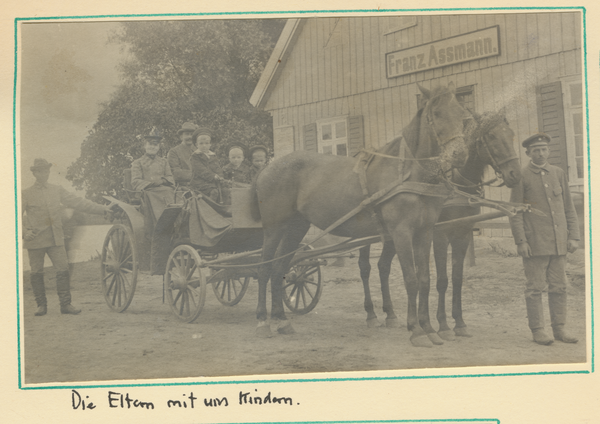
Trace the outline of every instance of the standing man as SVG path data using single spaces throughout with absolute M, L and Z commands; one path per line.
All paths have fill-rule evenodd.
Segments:
M 523 257 L 524 270 L 527 279 L 525 296 L 529 325 L 535 342 L 542 345 L 550 345 L 555 339 L 567 343 L 576 343 L 578 339 L 568 334 L 565 328 L 567 312 L 567 283 L 565 271 L 566 254 L 575 252 L 578 247 L 579 233 L 576 213 L 571 197 L 566 174 L 561 168 L 548 164 L 550 136 L 540 133 L 527 138 L 522 144 L 531 160 L 529 164 L 523 168 L 521 183 L 512 189 L 511 202 L 529 204 L 534 208 L 543 212 L 546 216 L 540 216 L 529 213 L 519 214 L 510 220 L 513 235 L 519 255 Z M 554 339 L 548 336 L 544 329 L 544 316 L 542 304 L 542 292 L 548 288 L 548 300 Z
M 31 272 L 30 279 L 38 309 L 34 314 L 41 317 L 47 313 L 47 304 L 43 273 L 45 256 L 48 255 L 56 271 L 56 283 L 61 313 L 66 314 L 78 314 L 82 311 L 71 306 L 70 277 L 67 256 L 64 244 L 64 237 L 61 213 L 64 207 L 68 207 L 84 212 L 94 214 L 110 214 L 109 207 L 86 200 L 69 193 L 61 186 L 48 183 L 51 164 L 44 159 L 35 159 L 34 165 L 30 168 L 36 180 L 33 186 L 22 191 L 22 211 L 24 215 L 23 225 L 24 231 L 24 247 L 28 249 Z
M 180 185 L 184 186 L 188 186 L 192 177 L 190 158 L 195 149 L 192 137 L 193 133 L 199 127 L 191 122 L 185 122 L 177 133 L 181 141 L 181 143 L 169 150 L 167 157 L 175 182 Z

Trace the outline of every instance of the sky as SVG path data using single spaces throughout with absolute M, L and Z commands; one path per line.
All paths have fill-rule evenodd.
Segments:
M 49 182 L 62 185 L 70 191 L 75 190 L 65 177 L 68 166 L 80 155 L 80 146 L 95 122 L 100 110 L 100 103 L 109 100 L 111 94 L 119 83 L 118 63 L 126 57 L 119 45 L 107 43 L 110 32 L 118 28 L 119 23 L 109 22 L 64 23 L 23 23 L 20 42 L 21 60 L 19 64 L 20 76 L 20 138 L 21 187 L 26 188 L 36 181 L 29 169 L 35 158 L 44 158 L 53 164 Z

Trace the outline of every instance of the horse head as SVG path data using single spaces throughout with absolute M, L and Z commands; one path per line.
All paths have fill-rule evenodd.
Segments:
M 501 176 L 505 184 L 510 188 L 518 184 L 521 179 L 520 163 L 513 144 L 515 134 L 509 125 L 503 112 L 486 112 L 481 115 L 473 115 L 477 122 L 477 126 L 473 134 L 473 147 L 482 162 L 491 166 L 497 174 Z
M 466 112 L 456 99 L 455 94 L 454 84 L 450 83 L 448 87 L 438 87 L 432 90 L 428 90 L 418 85 L 426 103 L 422 111 L 421 134 L 429 134 L 437 146 L 439 165 L 442 171 L 464 166 L 468 155 L 468 151 L 463 132 L 463 120 L 466 116 Z

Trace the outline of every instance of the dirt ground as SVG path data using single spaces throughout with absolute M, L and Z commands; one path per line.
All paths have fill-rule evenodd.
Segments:
M 323 295 L 317 307 L 305 316 L 290 316 L 297 334 L 261 339 L 255 337 L 257 285 L 253 280 L 243 300 L 235 307 L 220 305 L 209 286 L 205 306 L 198 320 L 191 324 L 180 323 L 162 301 L 162 278 L 141 274 L 132 304 L 124 313 L 111 312 L 102 297 L 98 261 L 75 264 L 72 280 L 73 303 L 84 311 L 78 316 L 60 315 L 52 270 L 47 271 L 48 315 L 34 318 L 35 305 L 27 273 L 23 278 L 22 301 L 22 356 L 25 384 L 167 378 L 263 375 L 270 374 L 377 370 L 531 364 L 581 363 L 586 361 L 586 338 L 585 299 L 586 293 L 583 263 L 586 253 L 581 250 L 569 256 L 569 327 L 580 341 L 574 345 L 556 342 L 550 346 L 539 346 L 532 342 L 527 323 L 523 294 L 524 280 L 521 260 L 499 244 L 478 238 L 476 245 L 476 267 L 467 268 L 463 294 L 464 317 L 473 336 L 429 348 L 415 348 L 410 343 L 405 325 L 406 295 L 397 260 L 392 271 L 392 293 L 401 328 L 366 328 L 363 295 L 356 259 L 346 259 L 343 267 L 329 265 L 323 268 Z M 383 321 L 378 279 L 375 275 L 371 285 L 379 318 Z M 430 307 L 434 328 L 437 296 L 433 279 Z M 372 259 L 374 271 L 376 259 Z

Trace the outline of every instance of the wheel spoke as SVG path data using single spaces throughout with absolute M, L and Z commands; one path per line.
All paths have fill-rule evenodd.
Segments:
M 303 297 L 303 295 L 302 295 L 299 287 L 297 286 L 294 288 L 297 289 L 298 292 L 295 298 L 295 309 L 299 309 L 299 304 L 301 296 Z
M 109 295 L 111 291 L 114 287 L 116 279 L 116 274 L 113 273 L 113 278 L 106 292 L 106 295 Z
M 115 274 L 114 272 L 110 272 L 101 280 L 104 281 L 105 281 L 112 276 L 116 275 Z
M 182 295 L 182 291 L 180 290 L 178 290 L 178 292 L 175 298 L 172 303 L 173 303 L 174 306 L 176 306 L 177 302 Z
M 189 280 L 192 276 L 194 272 L 195 272 L 197 268 L 197 264 L 195 262 L 193 266 L 186 274 L 186 280 Z

